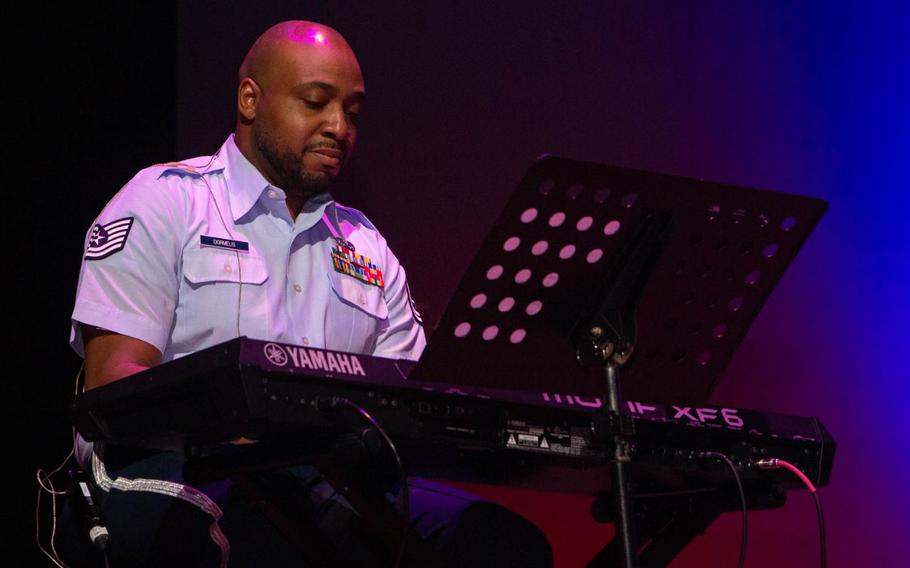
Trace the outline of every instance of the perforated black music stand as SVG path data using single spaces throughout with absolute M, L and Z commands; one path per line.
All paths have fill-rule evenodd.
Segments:
M 608 433 L 605 440 L 610 468 L 612 508 L 622 567 L 638 566 L 638 550 L 629 489 L 629 435 L 620 413 L 621 397 L 665 403 L 705 401 L 758 311 L 825 210 L 822 200 L 549 157 L 536 162 L 516 190 L 459 286 L 412 377 L 419 380 L 564 394 L 602 397 Z
M 758 312 L 828 205 L 818 199 L 546 156 L 534 163 L 508 202 L 458 286 L 412 377 L 419 380 L 552 393 L 602 396 L 604 379 L 598 366 L 578 366 L 573 334 L 598 306 L 598 295 L 614 274 L 617 260 L 644 219 L 658 211 L 670 216 L 661 251 L 640 294 L 636 312 L 637 336 L 635 352 L 624 369 L 622 392 L 625 398 L 665 403 L 705 402 Z

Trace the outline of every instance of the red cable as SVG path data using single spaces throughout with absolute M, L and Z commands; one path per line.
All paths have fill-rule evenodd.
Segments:
M 820 553 L 820 564 L 822 568 L 827 567 L 827 559 L 826 544 L 823 514 L 820 499 L 815 486 L 802 471 L 792 464 L 784 460 L 776 458 L 764 459 L 756 461 L 756 466 L 761 469 L 774 469 L 783 468 L 787 469 L 803 482 L 812 494 L 815 503 L 818 520 Z
M 774 469 L 782 467 L 789 470 L 801 480 L 812 493 L 816 493 L 817 491 L 816 487 L 802 471 L 792 464 L 784 460 L 775 458 L 759 460 L 755 464 L 761 469 Z

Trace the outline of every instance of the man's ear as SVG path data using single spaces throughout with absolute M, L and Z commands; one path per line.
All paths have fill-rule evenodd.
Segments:
M 261 96 L 261 90 L 257 83 L 250 77 L 246 77 L 239 83 L 237 98 L 238 113 L 245 121 L 251 121 L 255 118 L 257 105 Z

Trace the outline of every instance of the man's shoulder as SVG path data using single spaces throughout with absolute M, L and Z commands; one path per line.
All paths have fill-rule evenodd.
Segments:
M 205 176 L 220 172 L 225 168 L 212 156 L 202 156 L 185 160 L 156 164 L 140 169 L 126 185 L 122 188 L 121 193 L 138 191 L 142 193 L 159 191 L 164 195 L 173 195 L 174 190 L 186 189 L 192 186 L 194 182 Z
M 335 206 L 339 216 L 347 219 L 379 234 L 379 231 L 366 215 L 358 209 L 340 204 L 336 202 Z
M 220 172 L 223 168 L 213 160 L 212 156 L 203 156 L 177 162 L 162 163 L 149 166 L 138 171 L 112 198 L 108 205 L 118 210 L 125 208 L 141 208 L 139 209 L 162 207 L 168 210 L 179 206 L 187 200 L 192 200 L 198 189 L 195 184 L 204 176 L 210 173 Z
M 187 177 L 198 177 L 219 172 L 223 170 L 224 168 L 217 156 L 201 156 L 197 157 L 178 161 L 154 164 L 139 171 L 135 177 L 143 180 L 152 181 L 170 176 Z

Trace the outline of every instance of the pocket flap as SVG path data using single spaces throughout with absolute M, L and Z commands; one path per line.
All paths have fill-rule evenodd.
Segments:
M 248 284 L 260 285 L 268 279 L 268 270 L 264 259 L 249 253 L 238 253 L 210 248 L 185 250 L 183 258 L 183 273 L 187 280 L 194 284 L 202 284 L 212 282 L 241 282 Z
M 378 287 L 361 282 L 354 278 L 331 270 L 328 274 L 334 293 L 345 303 L 361 310 L 378 319 L 388 319 L 388 310 L 382 290 Z

